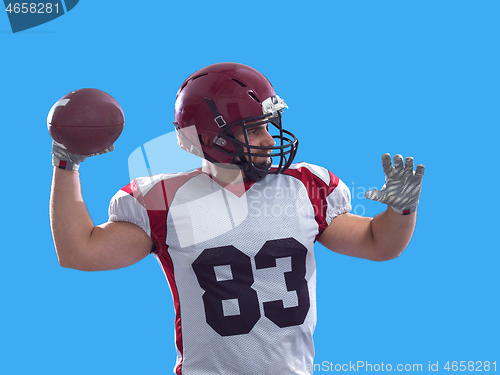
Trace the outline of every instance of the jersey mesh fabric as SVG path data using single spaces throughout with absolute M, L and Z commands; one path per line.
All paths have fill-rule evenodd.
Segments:
M 316 322 L 316 270 L 313 247 L 318 235 L 324 230 L 335 216 L 350 211 L 350 194 L 344 183 L 326 169 L 304 163 L 291 166 L 284 174 L 271 175 L 251 185 L 242 184 L 226 189 L 199 170 L 175 175 L 161 175 L 135 180 L 115 195 L 110 205 L 110 220 L 132 222 L 144 229 L 156 243 L 155 255 L 167 278 L 174 299 L 177 360 L 173 371 L 178 374 L 292 374 L 292 364 L 312 364 L 314 357 L 313 334 Z

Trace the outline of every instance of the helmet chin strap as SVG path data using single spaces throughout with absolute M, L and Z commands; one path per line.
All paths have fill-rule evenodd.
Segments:
M 246 179 L 254 181 L 259 181 L 266 177 L 270 170 L 271 164 L 261 165 L 257 164 L 257 165 L 247 161 L 247 157 L 241 155 L 239 160 L 234 160 L 237 157 L 234 158 L 232 162 L 226 164 L 222 164 L 208 156 L 204 158 L 218 167 L 226 169 L 240 170 L 243 172 Z
M 268 171 L 270 170 L 271 164 L 253 164 L 250 160 L 249 162 L 245 156 L 240 156 L 241 160 L 237 160 L 232 163 L 237 166 L 242 170 L 248 180 L 259 181 L 266 177 L 269 173 Z

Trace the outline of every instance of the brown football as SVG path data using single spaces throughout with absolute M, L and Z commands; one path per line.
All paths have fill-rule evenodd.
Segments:
M 64 145 L 69 152 L 80 155 L 88 155 L 100 152 L 110 146 L 117 140 L 123 129 L 124 123 L 124 114 L 119 104 L 112 96 L 101 90 L 90 88 L 84 88 L 69 93 L 57 101 L 50 110 L 47 120 L 47 124 L 50 135 L 55 141 Z

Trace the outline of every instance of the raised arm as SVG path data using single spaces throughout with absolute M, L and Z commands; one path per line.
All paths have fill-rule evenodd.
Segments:
M 347 213 L 341 215 L 334 219 L 317 240 L 323 245 L 333 251 L 347 255 L 377 261 L 385 261 L 395 258 L 400 255 L 407 246 L 411 239 L 414 229 L 416 221 L 416 212 L 406 216 L 402 216 L 389 207 L 386 211 L 374 217 L 363 217 Z
M 386 211 L 372 218 L 348 214 L 341 215 L 334 219 L 317 240 L 326 247 L 336 252 L 352 256 L 379 261 L 389 260 L 399 256 L 411 240 L 416 223 L 416 209 L 419 202 L 424 166 L 418 165 L 416 171 L 413 171 L 413 159 L 408 157 L 404 166 L 401 155 L 394 156 L 394 168 L 389 154 L 383 154 L 382 159 L 386 182 L 382 190 L 372 190 L 365 193 L 366 198 L 375 200 L 389 205 Z
M 61 266 L 80 270 L 91 271 L 115 269 L 125 267 L 137 262 L 149 254 L 153 247 L 153 241 L 143 230 L 136 225 L 125 222 L 109 222 L 95 227 L 90 217 L 81 194 L 78 160 L 63 162 L 67 169 L 59 167 L 61 160 L 68 158 L 57 150 L 58 145 L 54 145 L 55 150 L 54 159 L 54 164 L 59 165 L 54 168 L 50 201 L 50 221 L 56 252 Z

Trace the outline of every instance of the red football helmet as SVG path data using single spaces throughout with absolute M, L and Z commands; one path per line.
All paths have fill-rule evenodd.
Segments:
M 235 63 L 219 63 L 205 67 L 188 77 L 178 91 L 175 106 L 175 126 L 180 147 L 185 150 L 215 163 L 234 165 L 242 170 L 249 179 L 260 180 L 268 174 L 282 173 L 289 167 L 295 156 L 299 142 L 292 133 L 283 129 L 281 123 L 281 113 L 287 106 L 283 100 L 277 96 L 271 84 L 266 77 L 256 70 L 246 65 Z M 271 134 L 276 143 L 273 147 L 253 146 L 249 145 L 247 129 L 259 125 L 266 124 L 273 125 L 277 130 L 277 135 Z M 279 157 L 279 163 L 275 169 L 268 165 L 259 165 L 252 162 L 252 156 Z M 238 141 L 234 135 L 234 131 L 242 126 L 245 142 Z M 210 140 L 208 145 L 200 140 L 204 134 Z

